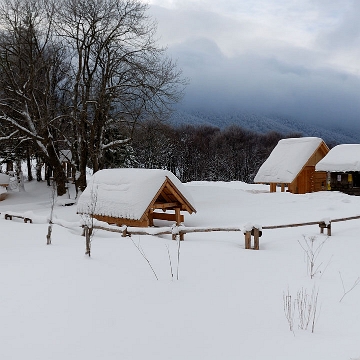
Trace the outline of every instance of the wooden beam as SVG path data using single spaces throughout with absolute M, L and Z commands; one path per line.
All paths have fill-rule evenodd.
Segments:
M 148 227 L 149 225 L 149 221 L 147 217 L 143 219 L 139 220 L 120 218 L 108 216 L 98 215 L 93 214 L 95 215 L 91 215 L 91 216 L 100 221 L 106 222 L 109 224 L 114 224 L 118 226 L 127 225 L 125 226 L 144 227 Z
M 152 218 L 155 219 L 171 221 L 176 221 L 176 214 L 164 213 L 153 212 L 152 214 Z M 180 215 L 180 222 L 184 222 L 184 215 Z
M 150 209 L 149 212 L 148 216 L 149 224 L 150 227 L 154 226 L 153 219 L 153 209 Z
M 154 203 L 153 206 L 154 209 L 166 209 L 178 207 L 181 205 L 177 202 L 168 202 L 166 203 Z

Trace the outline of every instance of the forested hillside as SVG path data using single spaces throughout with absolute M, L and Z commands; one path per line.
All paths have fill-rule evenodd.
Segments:
M 231 126 L 223 130 L 216 127 L 196 125 L 183 125 L 176 127 L 166 124 L 149 121 L 141 124 L 134 133 L 132 143 L 123 151 L 107 153 L 107 167 L 127 166 L 151 168 L 160 168 L 170 170 L 184 182 L 204 180 L 213 181 L 227 181 L 238 180 L 251 183 L 260 166 L 266 159 L 279 140 L 285 136 L 279 133 L 271 132 L 264 134 L 255 133 L 237 126 Z M 294 133 L 287 136 L 300 136 Z
M 171 122 L 176 125 L 181 124 L 203 125 L 214 126 L 224 129 L 229 126 L 236 125 L 248 130 L 264 134 L 273 131 L 285 134 L 297 132 L 304 136 L 313 136 L 320 137 L 328 144 L 333 145 L 343 143 L 360 143 L 360 132 L 355 129 L 347 129 L 343 127 L 342 120 L 339 118 L 339 127 L 330 124 L 326 126 L 313 123 L 313 124 L 306 123 L 299 120 L 277 115 L 267 115 L 252 113 L 248 113 L 240 111 L 224 111 L 220 112 L 208 111 L 201 111 L 181 110 L 174 113 L 171 118 Z

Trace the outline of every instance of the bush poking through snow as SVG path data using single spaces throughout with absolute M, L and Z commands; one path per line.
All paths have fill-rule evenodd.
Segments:
M 347 290 L 346 290 L 342 276 L 340 270 L 339 273 L 342 284 L 343 290 L 343 294 L 339 302 L 341 302 L 346 295 L 353 290 L 356 286 L 360 284 L 360 277 L 357 278 L 354 282 L 352 286 Z
M 294 332 L 294 318 L 295 306 L 295 302 L 293 302 L 292 297 L 289 292 L 289 288 L 287 291 L 288 292 L 283 294 L 283 298 L 284 312 L 286 318 L 288 322 L 289 328 L 290 331 Z
M 86 247 L 85 251 L 85 255 L 91 256 L 91 245 L 92 239 L 94 235 L 94 220 L 95 210 L 97 206 L 98 198 L 98 191 L 97 193 L 98 188 L 96 187 L 95 191 L 92 187 L 90 196 L 91 200 L 88 205 L 88 209 L 87 214 L 82 214 L 81 216 L 84 224 L 85 246 Z
M 311 332 L 314 333 L 315 327 L 318 317 L 318 298 L 319 290 L 314 286 L 310 295 L 306 289 L 302 288 L 297 292 L 296 299 L 289 293 L 289 289 L 286 294 L 285 292 L 283 295 L 284 313 L 289 325 L 289 330 L 294 333 L 294 323 L 295 313 L 297 313 L 297 323 L 298 329 L 305 330 L 311 329 Z
M 140 253 L 147 263 L 152 271 L 157 281 L 158 280 L 159 280 L 157 275 L 151 263 L 145 253 L 143 249 L 140 244 L 140 237 L 138 243 L 136 244 L 134 240 L 130 237 L 131 240 L 134 245 Z
M 307 264 L 307 270 L 310 277 L 312 279 L 319 273 L 323 273 L 327 266 L 322 268 L 324 262 L 318 263 L 318 258 L 323 247 L 328 238 L 325 239 L 320 242 L 315 241 L 317 240 L 316 236 L 308 236 L 310 237 L 303 236 L 303 241 L 298 241 L 304 252 Z
M 51 239 L 53 220 L 53 215 L 56 198 L 56 184 L 54 180 L 52 184 L 52 189 L 50 201 L 50 213 L 49 220 L 48 231 L 46 237 L 47 241 L 47 245 L 50 245 L 51 243 Z
M 311 326 L 311 332 L 314 332 L 315 325 L 317 318 L 317 312 L 318 296 L 319 290 L 314 286 L 310 294 L 308 294 L 306 289 L 302 289 L 297 292 L 296 305 L 297 305 L 298 313 L 299 324 L 298 325 L 299 329 L 306 330 Z

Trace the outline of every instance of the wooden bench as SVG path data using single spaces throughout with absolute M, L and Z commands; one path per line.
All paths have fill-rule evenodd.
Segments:
M 15 215 L 6 213 L 5 216 L 5 220 L 12 220 L 13 216 L 15 218 L 20 218 L 24 220 L 24 224 L 25 223 L 29 222 L 32 223 L 32 219 L 30 219 L 30 218 L 19 215 Z

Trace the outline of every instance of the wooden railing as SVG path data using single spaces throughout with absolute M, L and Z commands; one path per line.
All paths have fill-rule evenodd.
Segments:
M 327 229 L 327 235 L 331 237 L 331 223 L 360 219 L 360 215 L 350 217 L 334 219 L 325 221 L 325 220 L 309 222 L 285 224 L 281 225 L 259 226 L 260 227 L 253 226 L 250 228 L 245 229 L 238 227 L 193 227 L 177 226 L 161 228 L 139 228 L 122 226 L 124 227 L 112 227 L 94 226 L 94 229 L 99 229 L 121 233 L 123 237 L 134 235 L 158 235 L 171 234 L 173 239 L 176 239 L 176 236 L 180 236 L 181 241 L 184 239 L 183 234 L 201 232 L 215 232 L 213 231 L 222 232 L 243 232 L 245 239 L 245 249 L 250 249 L 259 250 L 260 246 L 260 242 L 259 240 L 262 235 L 263 230 L 298 227 L 305 226 L 318 225 L 320 229 L 320 233 L 324 233 L 324 229 Z
M 259 250 L 259 239 L 262 235 L 263 230 L 286 228 L 305 226 L 318 225 L 320 229 L 320 233 L 324 233 L 324 229 L 327 229 L 327 235 L 331 237 L 332 223 L 360 219 L 360 215 L 355 216 L 310 222 L 296 223 L 280 225 L 260 226 L 247 226 L 246 229 L 239 227 L 193 227 L 177 226 L 156 228 L 156 227 L 143 228 L 122 226 L 106 226 L 104 223 L 104 226 L 95 224 L 91 227 L 94 229 L 99 229 L 112 232 L 120 233 L 124 237 L 134 235 L 159 235 L 170 234 L 174 240 L 178 235 L 182 241 L 185 234 L 189 233 L 206 232 L 243 232 L 245 239 L 245 249 L 252 249 Z M 24 219 L 24 222 L 28 222 L 32 223 L 32 219 L 19 213 L 6 212 L 5 215 L 5 219 L 12 220 L 13 217 Z M 84 230 L 83 235 L 88 236 L 90 234 L 88 226 L 83 226 Z M 59 222 L 59 225 L 68 227 L 60 222 Z

